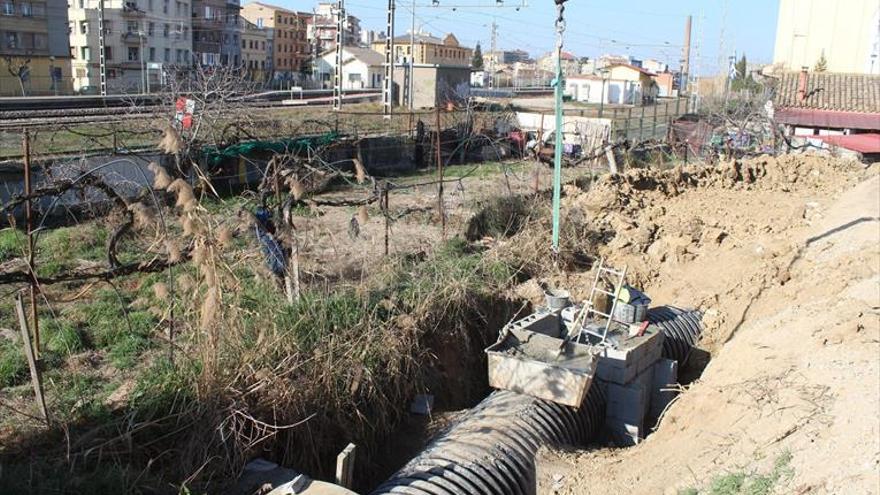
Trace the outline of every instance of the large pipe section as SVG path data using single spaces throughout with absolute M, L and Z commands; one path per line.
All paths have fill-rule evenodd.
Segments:
M 495 391 L 469 412 L 463 419 L 446 429 L 420 454 L 374 491 L 373 495 L 390 494 L 435 495 L 530 495 L 535 493 L 535 455 L 540 446 L 584 445 L 596 436 L 603 425 L 606 407 L 603 386 L 592 386 L 581 407 L 577 409 L 507 391 Z M 687 358 L 700 333 L 700 313 L 669 307 L 663 307 L 649 311 L 649 321 L 660 328 L 664 336 L 664 356 L 682 361 Z

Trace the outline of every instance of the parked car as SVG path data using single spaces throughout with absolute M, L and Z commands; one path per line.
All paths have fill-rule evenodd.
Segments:
M 77 94 L 82 95 L 98 95 L 99 93 L 99 88 L 96 86 L 90 85 L 89 85 L 81 87 L 78 91 Z

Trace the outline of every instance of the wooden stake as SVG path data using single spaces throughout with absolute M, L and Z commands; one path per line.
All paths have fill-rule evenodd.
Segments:
M 437 133 L 436 138 L 436 155 L 438 175 L 438 211 L 440 216 L 442 231 L 442 235 L 445 240 L 446 237 L 446 222 L 443 198 L 444 189 L 443 182 L 443 165 L 441 147 L 441 132 L 440 109 L 438 105 L 435 112 Z
M 337 455 L 336 472 L 336 484 L 345 488 L 349 489 L 353 488 L 353 483 L 356 447 L 353 443 L 349 443 L 341 453 Z
M 389 255 L 389 244 L 390 224 L 389 193 L 388 186 L 386 185 L 383 191 L 383 197 L 382 201 L 383 205 L 383 209 L 385 220 L 384 252 L 385 256 Z
M 31 277 L 30 284 L 30 294 L 31 318 L 33 322 L 34 342 L 34 347 L 33 351 L 37 361 L 40 357 L 40 337 L 39 324 L 37 310 L 37 300 L 36 295 L 38 290 L 38 286 L 34 258 L 33 219 L 31 199 L 29 197 L 32 192 L 31 175 L 30 146 L 30 137 L 29 130 L 25 129 L 23 141 L 24 169 L 24 182 L 25 194 L 28 198 L 25 204 L 26 227 L 27 231 L 28 261 L 28 266 Z
M 44 398 L 40 372 L 35 354 L 31 344 L 30 335 L 28 324 L 21 295 L 21 293 L 17 293 L 15 303 L 21 331 L 25 354 L 29 365 L 36 401 L 43 419 L 48 423 L 48 414 Z

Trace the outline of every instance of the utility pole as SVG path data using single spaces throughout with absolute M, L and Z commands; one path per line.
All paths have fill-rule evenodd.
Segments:
M 491 25 L 491 53 L 489 63 L 489 89 L 493 89 L 495 84 L 494 85 L 495 77 L 495 62 L 497 55 L 497 24 L 494 18 Z
M 680 94 L 689 94 L 689 84 L 690 64 L 691 44 L 692 16 L 688 15 L 686 19 L 683 53 L 680 81 Z
M 414 69 L 415 47 L 416 6 L 416 0 L 412 0 L 410 43 L 410 51 L 408 77 L 407 91 L 408 93 L 408 105 L 411 112 L 414 108 L 414 97 L 413 93 L 414 89 Z
M 346 21 L 346 16 L 344 4 L 344 0 L 338 0 L 336 9 L 337 21 L 336 44 L 336 50 L 335 59 L 336 63 L 334 79 L 334 93 L 333 108 L 335 112 L 341 110 L 343 103 L 342 91 L 343 69 L 343 51 L 345 36 L 344 32 Z
M 388 0 L 385 52 L 385 74 L 383 86 L 383 117 L 389 120 L 393 114 L 393 93 L 394 61 L 395 63 L 394 46 L 395 0 Z
M 105 0 L 99 0 L 98 19 L 98 32 L 99 50 L 100 92 L 102 96 L 107 96 L 107 91 L 105 45 L 105 28 L 104 24 L 105 10 Z

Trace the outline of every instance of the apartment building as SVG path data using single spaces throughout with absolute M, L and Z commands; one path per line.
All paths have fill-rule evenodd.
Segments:
M 267 37 L 267 50 L 271 66 L 267 69 L 271 71 L 273 79 L 288 81 L 301 81 L 303 72 L 309 72 L 309 68 L 307 63 L 311 56 L 311 52 L 307 39 L 307 21 L 311 14 L 297 12 L 260 2 L 251 2 L 242 7 L 241 16 L 259 28 L 266 29 Z
M 236 67 L 241 66 L 241 47 L 240 42 L 242 26 L 240 22 L 240 12 L 241 8 L 239 0 L 193 0 L 192 21 L 193 34 L 192 47 L 195 63 L 206 66 L 226 65 Z
M 173 68 L 188 67 L 191 63 L 192 29 L 190 0 L 104 0 L 104 37 L 107 89 L 109 93 L 157 91 L 165 82 L 167 72 Z M 99 5 L 99 0 L 70 0 L 68 11 L 69 25 L 69 48 L 72 59 L 73 85 L 75 90 L 86 92 L 96 91 L 100 86 Z
M 338 27 L 337 21 L 338 17 L 335 8 L 335 3 L 320 2 L 315 10 L 314 14 L 307 19 L 307 38 L 314 51 L 317 44 L 317 52 L 321 53 L 335 46 Z M 351 15 L 346 15 L 344 45 L 349 46 L 357 46 L 361 44 L 362 32 L 359 19 Z
M 70 79 L 70 56 L 67 37 L 67 7 L 66 0 L 0 0 L 0 96 L 65 94 L 71 92 Z
M 442 39 L 426 33 L 417 33 L 413 38 L 409 35 L 399 36 L 394 39 L 395 53 L 395 60 L 399 62 L 406 61 L 413 55 L 415 64 L 423 64 L 447 67 L 470 67 L 472 58 L 473 50 L 466 47 L 462 47 L 456 37 L 452 34 L 448 34 Z M 380 53 L 385 53 L 385 41 L 377 41 L 372 44 L 372 49 Z
M 256 82 L 263 82 L 271 76 L 267 69 L 267 63 L 270 57 L 267 42 L 268 34 L 266 28 L 261 28 L 242 17 L 241 50 L 242 66 L 250 80 Z

